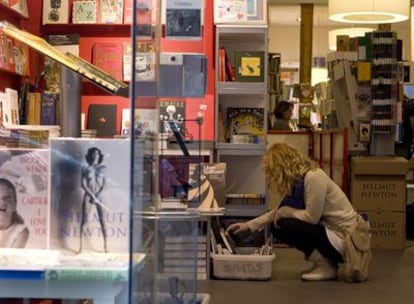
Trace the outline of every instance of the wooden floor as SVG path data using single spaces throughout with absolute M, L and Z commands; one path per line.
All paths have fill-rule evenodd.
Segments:
M 414 304 L 414 242 L 407 241 L 406 250 L 373 250 L 373 259 L 369 281 L 362 283 L 348 283 L 336 281 L 314 282 L 304 282 L 300 280 L 299 275 L 300 271 L 309 267 L 309 263 L 303 260 L 303 254 L 292 248 L 277 248 L 272 271 L 272 279 L 268 281 L 207 280 L 209 281 L 199 281 L 198 291 L 211 294 L 209 304 L 227 304 L 231 303 L 244 304 L 286 304 L 290 303 L 311 304 L 346 304 L 350 303 L 355 304 L 364 303 L 387 304 L 391 303 L 400 304 Z

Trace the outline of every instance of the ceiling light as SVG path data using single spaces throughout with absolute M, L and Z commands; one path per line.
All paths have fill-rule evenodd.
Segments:
M 329 15 L 329 19 L 333 21 L 347 23 L 362 23 L 369 24 L 392 23 L 408 20 L 410 11 L 410 0 L 359 0 L 355 1 L 343 0 L 329 0 L 328 5 Z
M 371 28 L 354 27 L 350 28 L 345 28 L 337 29 L 329 31 L 328 35 L 329 49 L 335 51 L 336 51 L 337 36 L 342 35 L 348 35 L 350 38 L 359 37 L 365 36 L 366 31 L 367 32 L 371 32 L 375 29 Z

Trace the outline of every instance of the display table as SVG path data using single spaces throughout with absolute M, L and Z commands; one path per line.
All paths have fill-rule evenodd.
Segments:
M 0 272 L 1 298 L 27 298 L 70 299 L 92 299 L 94 304 L 122 304 L 127 303 L 128 293 L 129 265 L 129 254 L 97 253 L 84 253 L 77 255 L 62 255 L 58 251 L 14 249 L 0 249 Z M 134 254 L 133 263 L 134 273 L 140 271 L 144 264 L 145 254 Z

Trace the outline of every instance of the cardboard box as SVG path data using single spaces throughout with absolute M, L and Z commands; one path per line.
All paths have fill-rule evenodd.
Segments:
M 406 176 L 408 168 L 406 159 L 401 157 L 353 157 L 351 163 L 351 202 L 357 210 L 401 211 L 405 211 L 406 207 Z
M 406 240 L 406 229 L 405 225 L 406 221 L 406 216 L 405 212 L 379 211 L 358 211 L 359 214 L 367 214 L 371 229 L 371 248 L 390 249 L 404 249 Z

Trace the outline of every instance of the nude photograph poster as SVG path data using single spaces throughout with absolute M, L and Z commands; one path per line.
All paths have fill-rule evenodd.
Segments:
M 50 185 L 51 201 L 51 217 L 50 222 L 51 248 L 73 253 L 88 252 L 128 252 L 129 244 L 130 173 L 130 141 L 125 139 L 98 139 L 68 138 L 53 138 L 50 143 L 51 181 Z

